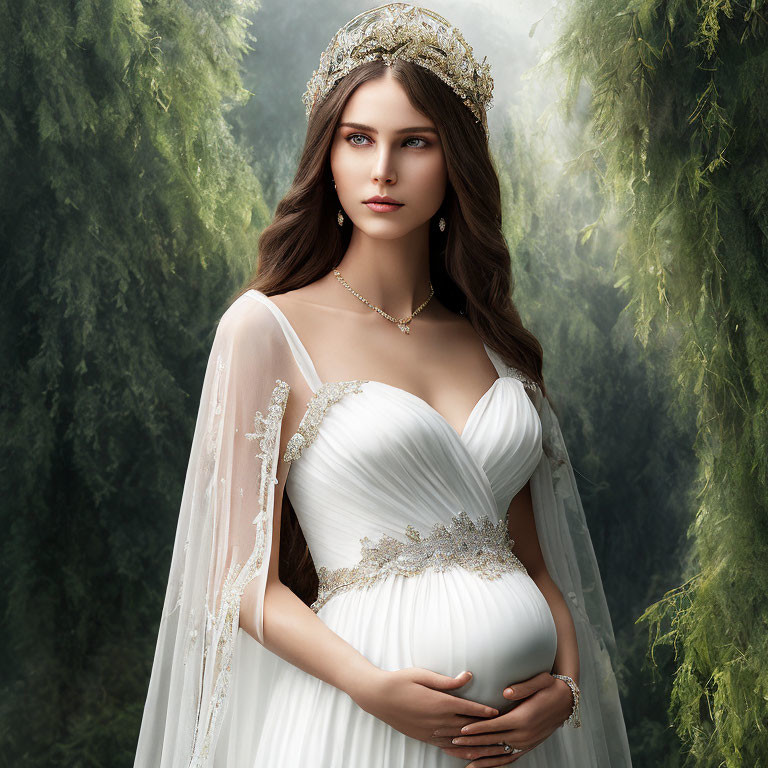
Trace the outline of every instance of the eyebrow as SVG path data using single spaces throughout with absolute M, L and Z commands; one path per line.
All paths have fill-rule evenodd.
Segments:
M 377 132 L 375 128 L 360 123 L 352 122 L 344 122 L 339 124 L 339 127 L 348 127 L 376 134 Z M 438 134 L 438 132 L 435 128 L 427 126 L 416 127 L 410 127 L 401 129 L 395 132 L 399 134 L 415 132 L 429 132 Z

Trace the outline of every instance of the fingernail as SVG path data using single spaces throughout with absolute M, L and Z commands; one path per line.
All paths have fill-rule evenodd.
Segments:
M 510 695 L 514 694 L 514 689 L 512 688 L 507 688 L 505 691 L 505 693 Z
M 469 726 L 466 726 L 461 729 L 462 734 L 463 733 L 469 733 Z
M 458 737 L 452 739 L 452 743 L 455 744 L 463 744 L 464 742 L 464 740 L 462 738 Z

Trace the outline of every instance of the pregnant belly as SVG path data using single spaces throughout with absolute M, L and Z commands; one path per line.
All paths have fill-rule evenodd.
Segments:
M 506 573 L 492 581 L 462 568 L 452 568 L 442 572 L 430 570 L 410 577 L 394 576 L 367 588 L 347 592 L 334 597 L 320 609 L 318 616 L 377 666 L 391 670 L 414 666 L 453 676 L 466 669 L 474 673 L 471 681 L 451 694 L 498 708 L 502 714 L 515 706 L 501 694 L 505 687 L 551 669 L 555 658 L 557 643 L 556 627 L 546 599 L 529 576 L 521 572 Z
M 444 584 L 436 584 L 414 618 L 413 651 L 414 664 L 453 676 L 466 669 L 474 675 L 468 683 L 453 694 L 499 708 L 503 714 L 515 705 L 503 696 L 504 688 L 551 669 L 555 659 L 557 644 L 556 627 L 546 599 L 529 576 L 520 572 L 504 574 L 499 579 L 487 580 L 470 571 L 457 568 L 441 574 L 446 579 Z

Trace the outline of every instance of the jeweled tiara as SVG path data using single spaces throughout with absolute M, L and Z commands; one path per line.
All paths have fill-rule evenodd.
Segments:
M 302 97 L 308 119 L 315 104 L 324 98 L 342 77 L 361 64 L 379 58 L 389 65 L 396 59 L 412 62 L 429 70 L 451 87 L 482 124 L 487 136 L 487 112 L 492 105 L 493 80 L 485 57 L 479 65 L 474 58 L 471 46 L 467 43 L 459 30 L 438 14 L 425 8 L 399 2 L 386 4 L 359 14 L 338 30 L 321 56 L 319 69 L 315 70 Z

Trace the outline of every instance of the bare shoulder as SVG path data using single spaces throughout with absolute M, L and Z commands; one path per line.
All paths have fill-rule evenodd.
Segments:
M 305 346 L 313 360 L 322 359 L 322 351 L 329 346 L 329 340 L 333 339 L 335 331 L 340 325 L 339 320 L 343 321 L 349 310 L 339 307 L 338 297 L 334 297 L 328 289 L 335 286 L 322 285 L 322 279 L 298 288 L 271 295 L 267 297 L 274 303 L 287 319 L 289 324 Z
M 322 279 L 301 287 L 280 293 L 270 295 L 269 298 L 281 309 L 287 309 L 300 317 L 308 313 L 319 309 L 332 310 L 337 309 L 326 285 Z

